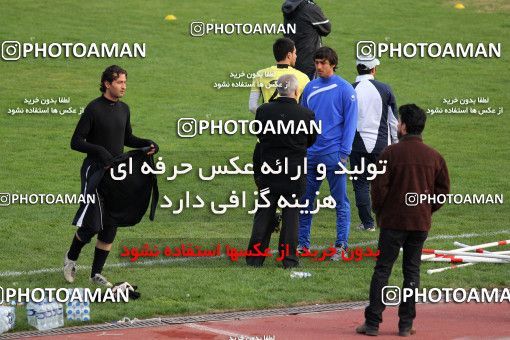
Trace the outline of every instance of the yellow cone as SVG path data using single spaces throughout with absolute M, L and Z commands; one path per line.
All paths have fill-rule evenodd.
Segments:
M 178 19 L 174 16 L 175 15 L 170 14 L 166 16 L 165 19 L 167 21 L 173 21 Z
M 461 3 L 456 3 L 454 7 L 456 9 L 465 9 L 465 6 Z

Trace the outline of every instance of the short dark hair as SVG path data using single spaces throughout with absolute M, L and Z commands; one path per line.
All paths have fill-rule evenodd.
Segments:
M 316 50 L 315 54 L 314 55 L 314 60 L 319 59 L 324 59 L 328 60 L 331 65 L 336 65 L 332 68 L 335 72 L 338 65 L 338 56 L 336 52 L 331 48 L 326 46 L 323 46 Z
M 128 76 L 127 71 L 120 67 L 121 66 L 114 65 L 110 65 L 112 66 L 107 67 L 102 74 L 101 78 L 100 91 L 103 93 L 107 92 L 106 91 L 106 87 L 104 84 L 105 81 L 111 83 L 115 80 L 122 74 L 123 74 L 127 77 Z
M 421 134 L 424 129 L 426 121 L 426 115 L 424 110 L 414 104 L 407 104 L 399 107 L 399 113 L 402 124 L 403 122 L 406 126 L 406 130 L 408 134 L 417 134 L 417 135 Z
M 292 53 L 294 51 L 295 47 L 295 42 L 288 38 L 278 38 L 273 45 L 273 53 L 275 58 L 277 62 L 285 59 L 288 53 Z
M 372 69 L 368 69 L 365 65 L 361 64 L 360 64 L 356 66 L 358 74 L 359 75 L 361 75 L 370 74 Z

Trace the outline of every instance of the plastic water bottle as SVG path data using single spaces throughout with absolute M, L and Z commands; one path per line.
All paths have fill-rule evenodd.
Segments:
M 46 328 L 46 329 L 50 329 L 52 328 L 53 316 L 52 303 L 47 302 L 47 303 L 44 304 L 46 308 L 45 309 Z
M 47 308 L 46 309 L 46 304 L 42 303 L 38 303 L 36 306 L 35 310 L 36 322 L 34 326 L 39 330 L 43 330 L 47 329 L 47 321 L 45 313 Z
M 49 304 L 49 329 L 52 329 L 57 327 L 56 323 L 56 319 L 57 309 L 56 302 L 52 302 L 50 303 Z
M 30 301 L 26 306 L 27 318 L 28 324 L 35 327 L 36 323 L 36 305 L 34 302 Z
M 80 309 L 81 304 L 80 302 L 76 302 L 74 307 L 75 319 L 76 320 L 82 320 L 82 314 L 81 307 Z
M 14 307 L 6 306 L 0 306 L 0 319 L 3 319 L 7 324 L 9 328 L 9 329 L 13 329 L 15 326 L 15 309 Z
M 54 302 L 53 317 L 53 322 L 54 328 L 57 328 L 58 326 L 58 303 L 56 302 Z
M 50 328 L 49 322 L 50 322 L 49 318 L 51 314 L 51 311 L 49 306 L 48 303 L 44 302 L 43 302 L 41 306 L 41 312 L 43 316 L 41 324 L 42 330 L 46 330 Z
M 59 303 L 57 303 L 57 316 L 56 314 L 57 323 L 56 321 L 57 326 L 55 327 L 61 327 L 64 325 L 63 310 L 63 305 Z
M 7 319 L 3 317 L 0 317 L 0 334 L 1 334 L 8 331 L 10 329 L 9 326 Z
M 67 320 L 71 321 L 74 320 L 74 311 L 72 307 L 73 303 L 74 302 L 68 301 L 66 303 L 66 316 Z
M 45 304 L 45 312 L 46 326 L 47 328 L 45 329 L 50 329 L 52 328 L 53 316 L 52 303 L 48 303 L 50 302 L 46 303 Z
M 14 329 L 16 322 L 16 311 L 15 307 L 12 307 L 10 312 L 8 313 L 9 321 L 9 327 L 10 329 Z
M 54 302 L 53 317 L 53 328 L 56 328 L 61 327 L 60 322 L 60 321 L 62 318 L 62 314 L 59 315 L 59 309 L 61 305 L 60 303 Z
M 14 307 L 4 306 L 0 306 L 0 334 L 14 328 L 15 324 L 15 309 Z
M 33 317 L 31 325 L 34 327 L 37 327 L 38 321 L 40 317 L 40 303 L 33 303 Z
M 82 321 L 90 321 L 90 307 L 88 302 L 83 302 L 82 307 L 83 305 L 82 316 Z
M 84 301 L 75 300 L 71 300 L 67 301 L 66 306 L 66 319 L 69 320 L 86 321 L 90 321 L 90 303 L 83 298 Z M 83 288 L 74 288 L 79 290 L 83 297 L 85 297 L 83 290 Z
M 299 278 L 304 278 L 311 277 L 311 273 L 307 272 L 298 272 L 295 271 L 291 272 L 290 276 L 292 279 Z
M 44 330 L 51 329 L 63 326 L 63 306 L 56 302 L 48 302 L 46 299 L 41 302 L 37 303 L 30 301 L 26 306 L 28 324 L 40 330 Z

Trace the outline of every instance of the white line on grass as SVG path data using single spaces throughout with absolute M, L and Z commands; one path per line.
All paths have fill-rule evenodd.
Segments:
M 459 239 L 464 238 L 469 238 L 485 236 L 494 236 L 504 234 L 510 234 L 510 230 L 501 230 L 497 231 L 484 233 L 470 233 L 454 235 L 439 235 L 431 236 L 427 238 L 426 242 L 437 240 Z M 379 240 L 369 240 L 371 241 L 366 241 L 351 245 L 351 247 L 362 246 L 377 244 Z M 313 247 L 313 249 L 321 249 L 325 247 L 318 246 L 317 247 Z
M 149 260 L 137 262 L 125 262 L 106 264 L 105 267 L 110 268 L 137 266 L 151 266 L 160 264 L 164 264 L 193 261 L 198 259 L 196 258 L 185 258 L 175 259 L 163 259 Z M 510 230 L 499 230 L 499 231 L 480 233 L 469 233 L 454 235 L 437 235 L 427 238 L 427 242 L 437 240 L 441 240 L 456 239 L 454 240 L 478 237 L 494 236 L 504 234 L 510 234 Z M 0 272 L 0 277 L 9 277 L 30 276 L 47 273 L 55 273 L 63 271 L 61 266 L 56 268 L 45 268 L 36 270 L 24 271 L 6 271 Z M 353 244 L 351 244 L 351 247 L 372 245 L 373 244 L 377 244 L 378 240 L 371 240 Z M 226 257 L 226 255 L 222 255 L 218 257 L 208 258 L 200 258 L 200 260 L 209 259 L 217 259 Z M 78 265 L 78 269 L 90 269 L 91 266 Z M 323 246 L 317 246 L 312 249 L 319 249 L 326 248 Z

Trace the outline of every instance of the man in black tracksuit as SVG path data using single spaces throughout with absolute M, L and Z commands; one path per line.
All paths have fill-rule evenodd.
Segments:
M 71 141 L 71 149 L 87 154 L 81 169 L 82 193 L 88 193 L 87 186 L 91 184 L 91 176 L 99 166 L 105 169 L 111 168 L 115 157 L 123 153 L 124 145 L 133 148 L 150 147 L 148 154 L 154 154 L 157 150 L 157 145 L 150 140 L 139 138 L 133 135 L 130 122 L 130 113 L 128 105 L 120 101 L 126 91 L 127 72 L 118 66 L 112 65 L 105 70 L 102 75 L 100 89 L 103 95 L 88 104 L 77 125 Z M 103 220 L 103 213 L 98 203 L 99 209 L 92 211 L 86 207 L 75 219 L 74 224 L 79 227 L 73 238 L 72 244 L 64 259 L 64 277 L 69 282 L 74 282 L 76 270 L 76 261 L 84 245 L 88 243 L 94 235 L 98 234 L 91 274 L 91 282 L 105 286 L 111 286 L 111 283 L 102 276 L 101 272 L 112 245 L 118 226 L 101 224 L 101 229 L 94 227 L 92 221 Z M 97 199 L 102 199 L 100 184 L 95 192 Z
M 259 159 L 254 159 L 254 168 L 255 178 L 259 191 L 269 187 L 269 193 L 265 196 L 271 204 L 266 208 L 258 208 L 254 217 L 253 227 L 248 249 L 253 251 L 258 243 L 262 252 L 269 247 L 271 234 L 274 228 L 274 217 L 278 201 L 282 196 L 292 203 L 306 192 L 306 179 L 303 168 L 304 161 L 308 148 L 315 142 L 316 136 L 315 131 L 305 131 L 294 134 L 275 134 L 271 132 L 259 134 L 260 148 Z M 304 121 L 307 127 L 315 119 L 314 112 L 296 103 L 298 82 L 294 75 L 287 74 L 280 77 L 277 82 L 278 86 L 279 97 L 273 101 L 259 106 L 256 112 L 256 118 L 264 127 L 269 120 L 276 126 L 278 121 L 283 121 L 284 125 L 293 120 L 296 127 L 300 121 Z M 298 236 L 299 207 L 284 207 L 282 211 L 282 226 L 279 242 L 279 251 L 285 251 L 286 255 L 283 258 L 283 268 L 289 268 L 297 266 L 299 261 L 296 252 Z M 288 162 L 288 174 L 262 174 L 261 167 L 263 163 L 267 163 L 271 168 L 276 169 L 276 164 L 284 164 L 286 158 Z M 265 258 L 260 256 L 247 256 L 246 263 L 251 266 L 262 266 Z M 298 176 L 298 166 L 301 166 L 300 176 Z M 289 250 L 288 255 L 286 251 L 287 246 Z M 298 178 L 292 181 L 291 178 Z
M 315 74 L 315 68 L 313 56 L 315 52 L 321 45 L 321 36 L 327 36 L 331 31 L 331 25 L 329 21 L 322 12 L 319 6 L 315 4 L 312 0 L 286 0 L 282 6 L 282 10 L 284 18 L 284 25 L 291 24 L 295 24 L 296 28 L 296 33 L 285 34 L 285 37 L 292 39 L 295 43 L 297 54 L 297 59 L 295 64 L 295 68 L 306 74 L 312 80 Z

